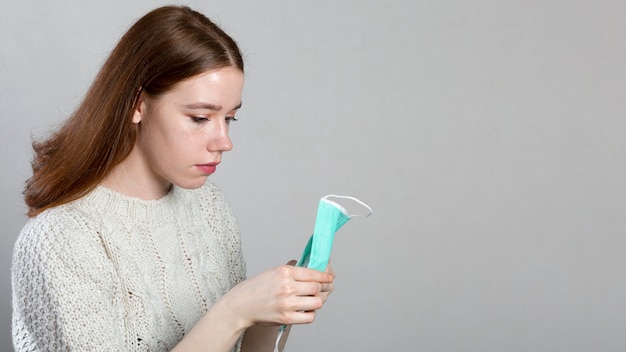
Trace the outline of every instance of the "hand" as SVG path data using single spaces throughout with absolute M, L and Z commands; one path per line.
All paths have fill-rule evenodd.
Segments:
M 332 276 L 332 281 L 327 283 L 322 283 L 322 287 L 320 291 L 320 296 L 325 304 L 326 300 L 327 302 L 328 296 L 333 292 L 334 288 L 333 282 L 335 277 L 334 272 L 330 264 L 330 262 L 327 267 L 325 272 Z M 296 260 L 292 260 L 287 263 L 287 265 L 289 265 L 294 266 L 297 262 Z
M 275 325 L 308 324 L 314 320 L 316 310 L 320 309 L 333 289 L 332 283 L 334 278 L 331 268 L 325 272 L 321 272 L 311 269 L 293 266 L 293 262 L 266 271 L 237 285 L 223 297 L 232 311 L 242 320 L 245 326 L 260 325 L 270 326 Z

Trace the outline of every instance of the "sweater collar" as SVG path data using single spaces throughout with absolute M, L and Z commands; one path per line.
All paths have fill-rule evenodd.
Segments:
M 177 186 L 172 186 L 172 189 L 162 197 L 156 200 L 145 200 L 120 193 L 104 186 L 100 185 L 82 199 L 82 201 L 104 213 L 108 213 L 123 218 L 128 218 L 128 220 L 155 223 L 162 223 L 171 219 L 173 208 L 180 191 Z

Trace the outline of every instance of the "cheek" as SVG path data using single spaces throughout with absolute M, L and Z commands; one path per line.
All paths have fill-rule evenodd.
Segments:
M 177 142 L 177 140 L 187 138 L 186 133 L 183 127 L 160 116 L 151 117 L 153 118 L 146 121 L 140 126 L 139 135 L 143 138 L 145 143 L 149 143 L 156 146 L 163 145 L 167 146 Z
M 144 152 L 150 155 L 151 161 L 160 164 L 166 162 L 170 163 L 193 157 L 193 155 L 203 151 L 206 147 L 206 142 L 207 138 L 206 133 L 195 125 L 187 125 L 185 120 L 181 120 L 178 124 L 171 121 L 164 121 L 156 119 L 147 122 L 139 128 L 138 135 L 138 140 Z
M 176 141 L 172 135 L 172 131 L 168 131 L 166 128 L 162 128 L 158 125 L 146 123 L 139 128 L 137 138 L 138 144 L 146 157 L 151 164 L 161 164 L 172 156 L 172 154 L 176 154 L 175 149 L 179 147 L 175 145 Z
M 161 154 L 156 156 L 167 160 L 171 163 L 177 163 L 186 164 L 193 161 L 195 163 L 196 159 L 202 152 L 205 148 L 203 141 L 204 141 L 204 136 L 197 131 L 170 131 L 167 133 L 163 134 L 160 142 L 156 147 Z

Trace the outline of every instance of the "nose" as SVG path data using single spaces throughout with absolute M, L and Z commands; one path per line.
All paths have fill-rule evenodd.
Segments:
M 207 150 L 213 152 L 223 152 L 232 150 L 233 146 L 232 141 L 229 136 L 229 125 L 227 121 L 223 119 L 218 119 L 214 125 L 214 126 L 209 137 L 209 141 L 207 146 Z

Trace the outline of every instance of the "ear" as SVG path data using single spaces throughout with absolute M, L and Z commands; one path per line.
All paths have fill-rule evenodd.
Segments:
M 137 96 L 135 100 L 133 113 L 132 118 L 132 123 L 137 124 L 141 122 L 146 109 L 145 100 L 145 98 L 142 90 L 137 91 Z

